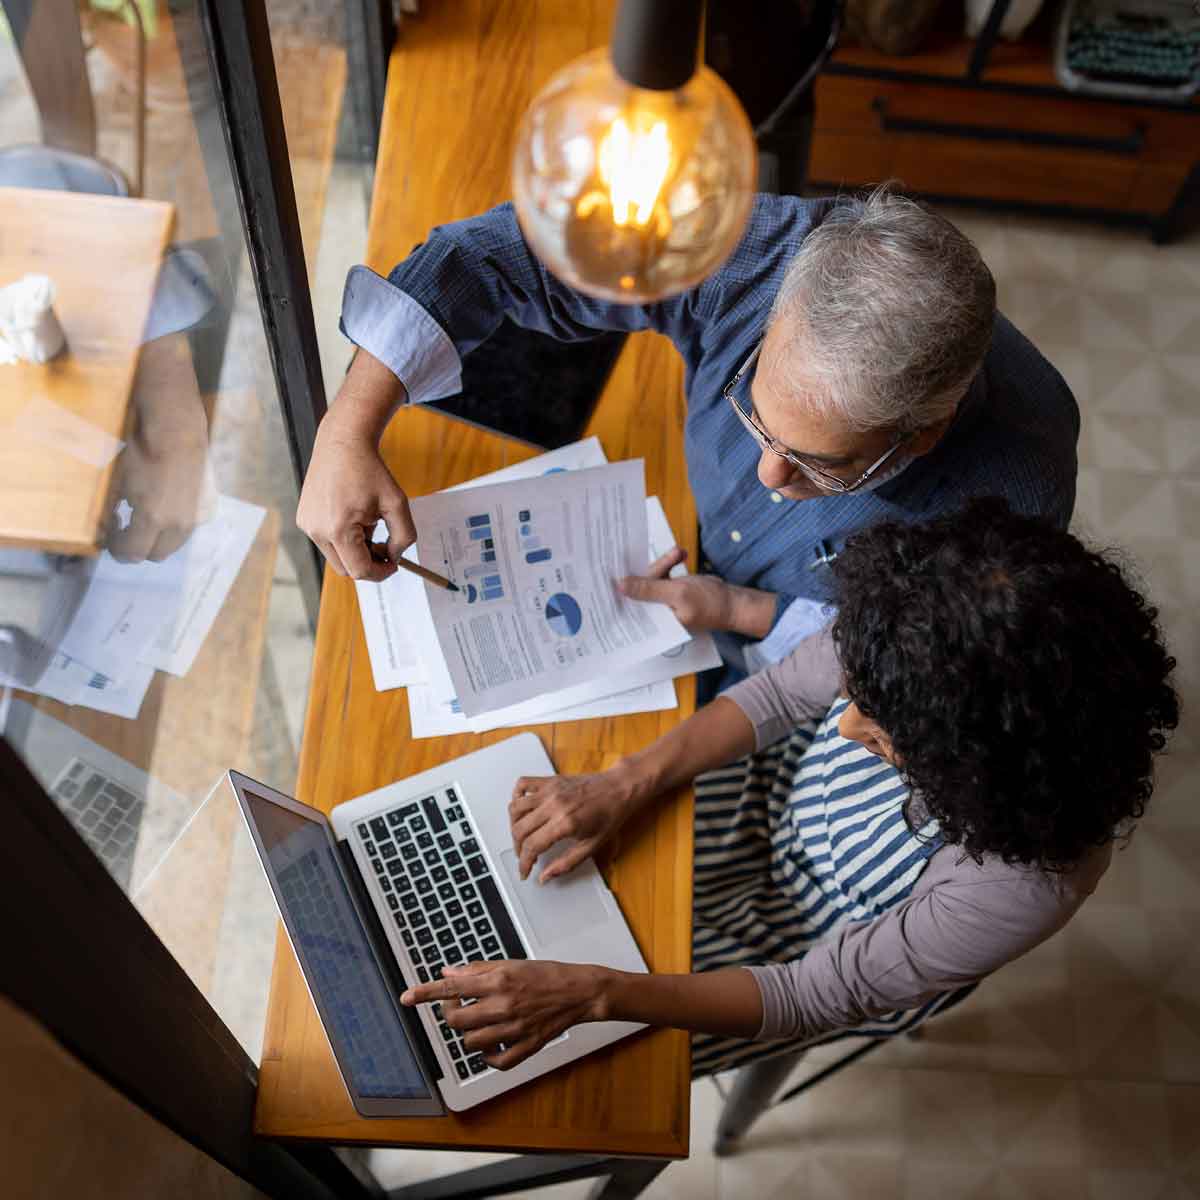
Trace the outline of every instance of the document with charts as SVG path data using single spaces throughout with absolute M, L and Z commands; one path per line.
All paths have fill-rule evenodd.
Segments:
M 438 643 L 463 714 L 469 717 L 617 673 L 689 640 L 689 635 L 666 606 L 628 601 L 614 586 L 624 575 L 643 574 L 650 562 L 643 461 L 637 460 L 416 498 L 411 503 L 420 562 L 454 581 L 459 592 L 425 586 Z

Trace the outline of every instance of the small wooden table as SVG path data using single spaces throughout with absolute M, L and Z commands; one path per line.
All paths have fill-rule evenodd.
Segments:
M 49 364 L 0 365 L 0 544 L 70 554 L 96 554 L 101 543 L 112 469 L 113 439 L 124 438 L 138 355 L 162 257 L 174 225 L 174 206 L 159 202 L 51 191 L 0 188 L 0 287 L 33 272 L 51 276 L 58 290 L 55 308 L 68 340 L 67 349 Z
M 553 1152 L 541 1181 L 571 1177 L 571 1155 L 649 1157 L 638 1185 L 689 1149 L 690 1040 L 680 1031 L 658 1030 L 634 1037 L 467 1113 L 439 1118 L 363 1119 L 353 1111 L 287 942 L 281 937 L 276 954 L 255 1124 L 259 1135 L 352 1144 Z M 384 273 L 437 223 L 472 215 L 507 197 L 507 165 L 517 122 L 533 92 L 554 68 L 606 39 L 613 6 L 609 0 L 559 7 L 553 19 L 533 0 L 507 4 L 504 20 L 489 18 L 490 0 L 435 6 L 405 27 L 392 57 L 370 229 L 368 264 Z M 353 584 L 328 572 L 325 580 L 298 786 L 298 798 L 327 812 L 341 802 L 511 735 L 516 731 L 412 741 L 405 692 L 375 690 Z M 665 338 L 639 333 L 626 346 L 590 425 L 611 459 L 645 458 L 648 491 L 660 497 L 679 542 L 695 555 L 696 519 L 686 476 L 682 432 L 685 409 L 682 363 Z M 659 972 L 690 971 L 692 847 L 691 794 L 683 790 L 627 831 L 601 865 L 650 967 Z M 410 495 L 425 494 L 531 456 L 534 450 L 413 407 L 398 414 L 383 440 L 385 458 Z M 536 727 L 559 772 L 591 772 L 647 744 L 693 712 L 695 688 L 691 679 L 676 681 L 680 704 L 675 711 Z

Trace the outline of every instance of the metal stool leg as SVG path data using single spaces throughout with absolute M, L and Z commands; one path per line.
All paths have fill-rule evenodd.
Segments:
M 768 1058 L 741 1068 L 737 1073 L 732 1089 L 723 1106 L 714 1143 L 713 1152 L 716 1156 L 728 1155 L 736 1150 L 737 1143 L 769 1105 L 776 1092 L 803 1056 L 804 1051 L 795 1051 Z

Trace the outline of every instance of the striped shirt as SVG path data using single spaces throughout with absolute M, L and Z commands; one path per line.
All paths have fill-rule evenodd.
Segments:
M 511 205 L 438 228 L 384 279 L 360 265 L 347 276 L 341 328 L 350 339 L 388 366 L 405 385 L 411 403 L 441 398 L 460 390 L 460 358 L 488 337 L 505 318 L 565 340 L 587 339 L 600 331 L 655 330 L 669 337 L 685 361 L 688 402 L 685 442 L 689 476 L 699 516 L 703 567 L 732 582 L 777 594 L 776 628 L 762 645 L 762 657 L 775 662 L 812 628 L 812 610 L 831 595 L 828 561 L 851 533 L 885 519 L 916 522 L 956 509 L 969 497 L 1000 494 L 1019 513 L 1046 516 L 1065 528 L 1074 507 L 1079 410 L 1063 378 L 1004 316 L 997 316 L 991 347 L 949 430 L 937 446 L 876 490 L 790 502 L 763 488 L 756 474 L 759 449 L 721 393 L 761 337 L 785 271 L 806 237 L 835 201 L 765 195 L 757 197 L 746 234 L 725 266 L 689 292 L 651 305 L 620 305 L 586 296 L 561 283 L 543 267 L 524 242 Z M 743 639 L 726 639 L 726 659 L 734 663 L 721 685 L 738 678 Z M 668 397 L 645 397 L 648 416 L 666 418 Z

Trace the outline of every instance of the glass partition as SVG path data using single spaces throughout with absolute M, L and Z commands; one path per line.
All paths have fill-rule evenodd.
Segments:
M 222 776 L 232 765 L 287 792 L 294 786 L 320 582 L 311 546 L 295 527 L 296 475 L 243 226 L 200 4 L 193 0 L 0 0 L 0 425 L 0 715 L 4 736 L 257 1060 L 275 931 L 275 912 Z M 365 202 L 336 164 L 346 82 L 345 51 L 322 6 L 278 0 L 270 14 L 276 71 L 310 283 L 322 267 L 323 231 L 338 229 L 330 279 L 365 234 Z

